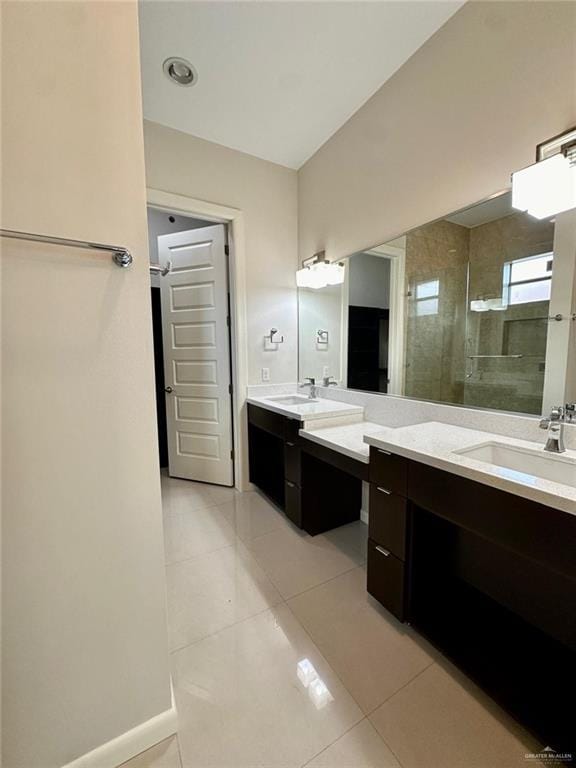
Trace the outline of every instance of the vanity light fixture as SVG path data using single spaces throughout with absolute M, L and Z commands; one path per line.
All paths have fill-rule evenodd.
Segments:
M 527 212 L 536 218 L 543 219 L 576 207 L 576 127 L 538 145 L 536 155 L 536 163 L 512 174 L 512 207 Z
M 297 271 L 296 276 L 297 286 L 301 288 L 308 288 L 317 289 L 332 285 L 342 284 L 344 281 L 345 268 L 343 264 L 334 262 L 332 263 L 327 261 L 325 255 L 325 251 L 320 251 L 308 259 L 303 260 L 301 269 Z

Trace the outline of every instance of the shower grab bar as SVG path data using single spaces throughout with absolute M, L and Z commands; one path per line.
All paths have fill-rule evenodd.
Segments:
M 468 359 L 495 359 L 493 358 L 500 359 L 520 359 L 525 356 L 521 354 L 514 354 L 502 355 L 494 354 L 492 355 L 467 355 Z
M 0 237 L 52 244 L 107 252 L 112 253 L 112 259 L 115 264 L 122 268 L 129 267 L 133 261 L 133 257 L 129 250 L 125 247 L 67 238 L 56 237 L 47 235 L 0 229 Z

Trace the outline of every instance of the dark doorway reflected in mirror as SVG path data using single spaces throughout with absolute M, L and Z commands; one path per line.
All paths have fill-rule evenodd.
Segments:
M 347 380 L 349 388 L 366 391 L 386 393 L 388 389 L 388 347 L 389 325 L 389 310 L 380 308 L 356 306 L 350 306 L 348 320 L 348 361 Z

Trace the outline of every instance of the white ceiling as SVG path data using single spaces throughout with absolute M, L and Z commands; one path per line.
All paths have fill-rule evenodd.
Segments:
M 290 2 L 199 2 L 195 0 L 140 0 L 140 17 L 144 111 L 146 118 L 211 141 L 293 168 L 300 167 L 464 2 L 460 0 L 391 1 L 387 0 L 353 0 L 349 2 L 294 0 Z M 162 72 L 162 61 L 171 56 L 183 56 L 192 62 L 198 73 L 198 83 L 188 89 L 171 83 Z

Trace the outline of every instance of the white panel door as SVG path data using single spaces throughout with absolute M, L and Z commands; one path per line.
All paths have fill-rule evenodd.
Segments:
M 170 476 L 231 486 L 233 482 L 230 356 L 228 322 L 228 288 L 224 225 L 210 227 L 165 235 L 158 237 L 159 263 L 172 262 L 172 271 L 161 279 L 161 295 L 169 464 Z

